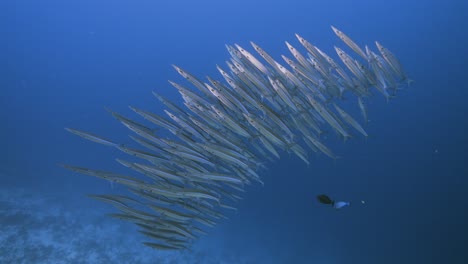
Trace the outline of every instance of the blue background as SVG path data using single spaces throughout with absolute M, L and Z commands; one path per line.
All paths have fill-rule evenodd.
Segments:
M 114 159 L 122 155 L 118 151 L 87 142 L 64 131 L 64 127 L 83 129 L 122 142 L 129 142 L 128 132 L 105 111 L 104 106 L 132 117 L 129 105 L 161 113 L 163 108 L 151 94 L 153 90 L 177 102 L 181 101 L 176 91 L 166 80 L 184 81 L 170 65 L 175 64 L 200 77 L 207 75 L 221 79 L 214 65 L 223 65 L 228 55 L 223 45 L 237 43 L 251 51 L 248 41 L 254 41 L 279 60 L 281 53 L 289 56 L 284 40 L 300 47 L 293 33 L 299 34 L 328 53 L 334 55 L 333 45 L 344 46 L 329 27 L 334 25 L 353 38 L 359 45 L 372 44 L 376 39 L 396 54 L 415 83 L 388 104 L 379 94 L 369 102 L 369 139 L 357 138 L 344 143 L 335 137 L 330 138 L 331 145 L 341 158 L 335 162 L 323 156 L 311 155 L 309 168 L 298 159 L 284 155 L 280 162 L 270 165 L 263 175 L 265 186 L 250 186 L 236 214 L 211 231 L 200 246 L 210 253 L 186 263 L 195 263 L 220 252 L 225 252 L 225 263 L 241 263 L 232 256 L 255 256 L 258 263 L 468 263 L 468 202 L 467 113 L 468 31 L 466 27 L 467 2 L 462 0 L 440 1 L 374 0 L 290 1 L 225 1 L 215 0 L 137 1 L 111 0 L 52 1 L 5 0 L 0 2 L 0 186 L 5 198 L 15 194 L 17 188 L 49 197 L 63 197 L 58 203 L 68 209 L 67 197 L 75 197 L 76 205 L 103 214 L 110 208 L 85 198 L 84 194 L 111 191 L 108 183 L 64 170 L 55 164 L 67 163 L 109 170 L 121 169 Z M 331 210 L 316 203 L 315 195 L 325 193 L 337 198 L 352 201 L 350 207 L 340 211 Z M 46 253 L 40 262 L 51 262 Z M 29 226 L 26 221 L 22 227 L 28 233 Z M 136 252 L 144 246 L 135 243 Z M 126 236 L 138 236 L 132 230 Z M 110 226 L 118 220 L 109 220 Z

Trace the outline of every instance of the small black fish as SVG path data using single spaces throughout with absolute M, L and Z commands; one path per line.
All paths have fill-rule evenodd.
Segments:
M 327 195 L 323 194 L 319 195 L 318 194 L 317 199 L 318 201 L 323 204 L 331 204 L 333 207 L 334 201 L 330 199 Z

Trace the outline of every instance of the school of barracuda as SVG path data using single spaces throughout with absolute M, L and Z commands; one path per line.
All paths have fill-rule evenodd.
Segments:
M 334 159 L 338 157 L 322 142 L 321 133 L 333 131 L 344 140 L 351 138 L 353 130 L 367 138 L 367 132 L 358 121 L 338 105 L 345 92 L 353 94 L 362 115 L 363 124 L 368 121 L 365 100 L 373 95 L 374 89 L 383 95 L 387 100 L 395 97 L 396 91 L 410 82 L 398 60 L 388 49 L 375 41 L 378 54 L 365 45 L 364 51 L 344 33 L 332 26 L 334 32 L 361 60 L 354 59 L 341 48 L 335 47 L 336 53 L 345 66 L 341 66 L 329 55 L 296 34 L 297 38 L 307 52 L 306 57 L 288 42 L 286 44 L 294 59 L 283 55 L 283 59 L 290 68 L 284 67 L 256 44 L 251 43 L 255 51 L 264 59 L 263 63 L 239 45 L 226 46 L 231 57 L 227 63 L 227 69 L 216 66 L 226 83 L 207 77 L 208 82 L 204 82 L 179 67 L 173 68 L 197 89 L 189 89 L 180 84 L 170 81 L 182 97 L 186 108 L 181 107 L 155 93 L 155 97 L 165 106 L 167 118 L 133 107 L 129 108 L 148 121 L 151 127 L 109 110 L 112 116 L 137 135 L 130 136 L 142 148 L 132 148 L 88 132 L 67 128 L 68 131 L 88 140 L 116 148 L 132 156 L 137 157 L 136 161 L 117 160 L 122 165 L 138 173 L 140 177 L 131 176 L 67 165 L 61 165 L 76 172 L 101 178 L 127 187 L 130 192 L 126 195 L 90 195 L 95 199 L 112 204 L 120 211 L 109 216 L 136 224 L 144 236 L 152 241 L 142 243 L 158 250 L 172 250 L 189 249 L 192 242 L 198 237 L 205 234 L 205 228 L 214 226 L 225 217 L 226 210 L 236 210 L 233 204 L 240 199 L 245 186 L 255 182 L 263 183 L 258 172 L 267 162 L 277 160 L 283 152 L 293 153 L 309 165 L 308 152 L 322 153 Z M 173 134 L 170 139 L 158 133 L 162 127 Z

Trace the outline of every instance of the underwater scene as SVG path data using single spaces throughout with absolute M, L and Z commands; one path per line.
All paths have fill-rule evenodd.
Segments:
M 97 263 L 226 264 L 447 263 L 468 263 L 468 133 L 468 86 L 465 79 L 468 68 L 468 32 L 465 25 L 468 1 L 299 0 L 215 1 L 43 0 L 5 0 L 0 3 L 1 60 L 0 135 L 0 263 Z

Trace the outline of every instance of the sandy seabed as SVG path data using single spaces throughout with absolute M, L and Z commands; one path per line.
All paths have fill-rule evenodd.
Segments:
M 37 193 L 24 189 L 14 188 L 0 189 L 0 263 L 35 263 L 104 263 L 108 264 L 121 263 L 130 263 L 193 264 L 262 263 L 272 263 L 255 257 L 230 253 L 225 250 L 213 248 L 215 242 L 202 239 L 194 244 L 191 251 L 158 251 L 145 247 L 140 243 L 146 240 L 136 231 L 132 225 L 105 216 L 107 208 L 111 212 L 109 207 L 99 206 L 83 199 L 89 199 L 85 197 L 76 200 L 64 198 L 65 196 Z

